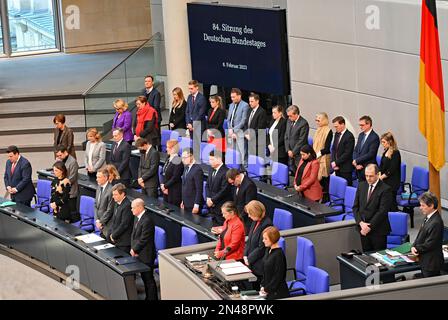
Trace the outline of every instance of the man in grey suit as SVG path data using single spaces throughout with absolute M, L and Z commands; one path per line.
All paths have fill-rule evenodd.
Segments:
M 241 90 L 237 88 L 233 88 L 231 91 L 231 98 L 232 102 L 229 106 L 228 121 L 228 137 L 231 147 L 236 151 L 240 153 L 242 161 L 243 161 L 245 153 L 244 146 L 244 129 L 247 119 L 249 112 L 249 107 L 248 103 L 242 100 L 242 94 Z
M 140 139 L 136 141 L 136 146 L 140 151 L 140 161 L 138 169 L 138 184 L 142 189 L 142 193 L 146 195 L 157 199 L 158 197 L 159 178 L 158 173 L 160 158 L 159 154 L 155 147 L 150 144 L 146 139 Z
M 79 166 L 76 159 L 70 155 L 66 146 L 64 145 L 59 145 L 56 149 L 56 159 L 63 162 L 67 169 L 67 177 L 70 181 L 71 185 L 70 194 L 70 199 L 69 199 L 71 215 L 71 223 L 77 222 L 81 219 L 77 208 L 77 201 L 79 193 L 78 178 L 78 174 Z
M 292 105 L 287 110 L 288 119 L 285 137 L 285 147 L 287 151 L 289 159 L 289 165 L 292 172 L 295 173 L 297 169 L 297 166 L 300 160 L 300 151 L 303 146 L 308 144 L 309 126 L 308 122 L 304 118 L 300 116 L 300 110 L 298 106 Z
M 113 210 L 112 186 L 109 182 L 109 172 L 106 170 L 102 170 L 96 173 L 96 180 L 98 184 L 97 190 L 96 190 L 94 214 L 96 227 L 101 231 L 101 234 L 104 238 L 108 233 L 110 226 Z

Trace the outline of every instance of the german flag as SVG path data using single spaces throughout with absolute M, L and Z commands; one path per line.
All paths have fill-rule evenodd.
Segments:
M 443 81 L 439 40 L 437 15 L 436 4 L 436 0 L 422 0 L 422 16 L 421 43 L 420 80 L 419 87 L 420 91 L 419 100 L 419 127 L 421 132 L 428 142 L 428 155 L 429 161 L 437 171 L 441 170 L 445 164 L 445 111 Z

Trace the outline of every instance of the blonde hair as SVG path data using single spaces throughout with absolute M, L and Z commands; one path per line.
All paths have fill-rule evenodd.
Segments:
M 398 146 L 396 141 L 392 133 L 391 132 L 387 132 L 381 136 L 381 140 L 384 140 L 389 143 L 390 147 L 388 149 L 386 153 L 386 157 L 390 159 L 391 159 L 394 152 L 398 150 Z
M 92 128 L 88 130 L 86 134 L 87 138 L 90 134 L 93 134 L 95 138 L 96 141 L 100 141 L 102 138 L 101 134 L 100 134 L 96 128 Z
M 316 115 L 316 116 L 320 118 L 321 124 L 324 126 L 328 126 L 329 124 L 329 119 L 328 114 L 324 112 L 321 112 Z
M 117 180 L 121 178 L 120 177 L 119 173 L 117 169 L 114 165 L 108 164 L 105 168 L 109 173 L 109 181 Z
M 179 151 L 179 144 L 178 140 L 172 139 L 173 140 L 168 140 L 166 143 L 167 147 L 172 148 L 174 149 L 175 153 L 178 153 Z
M 172 107 L 175 109 L 181 107 L 185 100 L 185 98 L 182 89 L 178 87 L 176 87 L 176 88 L 172 90 L 172 93 L 177 95 L 179 99 L 179 100 L 177 103 L 173 98 Z
M 125 112 L 128 108 L 129 107 L 127 103 L 122 99 L 117 99 L 114 103 L 113 105 L 116 110 L 121 109 L 125 110 Z
M 223 109 L 224 109 L 223 103 L 223 99 L 219 95 L 215 95 L 210 97 L 210 100 L 212 100 L 218 103 L 218 108 Z
M 245 211 L 250 215 L 256 218 L 257 218 L 261 219 L 265 217 L 266 213 L 266 209 L 264 205 L 260 201 L 254 200 L 250 202 L 245 206 Z

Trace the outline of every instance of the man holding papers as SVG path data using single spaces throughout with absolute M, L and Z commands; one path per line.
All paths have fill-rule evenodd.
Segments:
M 438 211 L 438 199 L 432 192 L 426 192 L 420 196 L 419 200 L 421 212 L 425 215 L 425 219 L 411 250 L 413 254 L 419 257 L 419 261 L 422 271 L 423 277 L 432 277 L 439 276 L 444 262 L 443 251 L 442 251 L 444 223 Z

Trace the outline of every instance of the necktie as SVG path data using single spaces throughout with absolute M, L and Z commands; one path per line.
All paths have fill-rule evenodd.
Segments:
M 364 137 L 361 143 L 361 151 L 367 139 L 367 135 L 364 135 Z
M 216 177 L 217 171 L 215 168 L 212 174 L 212 183 L 215 177 Z
M 240 103 L 236 104 L 235 103 L 234 109 L 232 113 L 231 119 L 230 120 L 231 128 L 235 127 L 234 126 L 234 120 L 239 104 Z
M 248 127 L 250 127 L 252 121 L 255 113 L 255 111 L 254 109 L 251 113 L 248 124 Z
M 11 175 L 15 174 L 14 173 L 17 162 L 15 162 L 12 164 L 11 171 Z
M 425 225 L 429 219 L 426 217 L 424 220 L 423 225 Z
M 118 143 L 116 143 L 114 149 L 113 153 L 115 156 L 118 148 Z
M 195 104 L 195 97 L 193 94 L 192 99 L 192 103 L 194 107 Z
M 372 196 L 374 185 L 370 185 L 370 188 L 369 189 L 367 201 L 370 201 L 371 196 Z
M 189 171 L 190 171 L 190 167 L 188 165 L 187 168 L 186 167 L 184 178 L 185 178 L 184 181 L 188 175 Z
M 103 193 L 104 187 L 100 187 L 100 194 L 99 192 L 98 202 L 100 202 L 101 198 Z
M 334 145 L 334 149 L 336 154 L 335 156 L 337 159 L 337 154 L 340 140 L 341 134 L 342 133 L 337 133 L 335 134 Z

